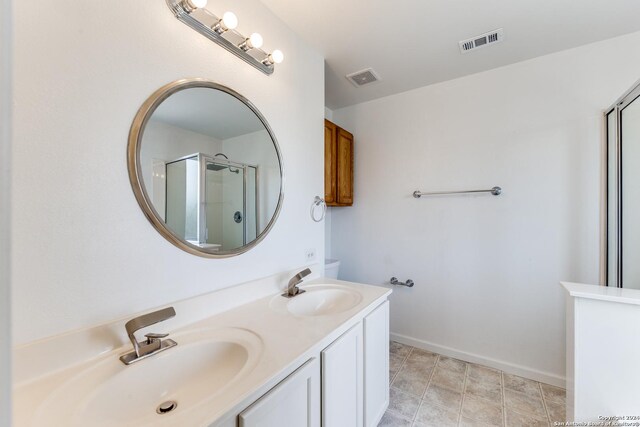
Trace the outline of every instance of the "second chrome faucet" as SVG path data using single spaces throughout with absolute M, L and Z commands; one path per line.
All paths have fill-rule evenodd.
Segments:
M 302 282 L 303 278 L 311 274 L 311 269 L 307 268 L 301 271 L 291 278 L 288 284 L 287 292 L 283 293 L 282 296 L 290 298 L 305 292 L 304 290 L 298 288 L 297 284 L 298 286 Z
M 127 353 L 119 358 L 124 364 L 128 365 L 148 357 L 159 352 L 177 345 L 177 343 L 171 339 L 163 340 L 169 334 L 145 333 L 146 340 L 139 342 L 135 336 L 135 332 L 141 329 L 171 318 L 176 315 L 175 309 L 171 307 L 160 310 L 137 317 L 127 322 L 125 327 L 128 337 L 133 345 L 134 351 Z

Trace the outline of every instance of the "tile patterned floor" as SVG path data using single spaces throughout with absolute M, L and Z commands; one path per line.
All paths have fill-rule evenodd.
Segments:
M 479 365 L 465 362 L 391 341 L 390 346 L 390 379 L 391 383 L 389 407 L 378 427 L 420 427 L 435 426 L 439 427 L 456 426 L 472 427 L 481 426 L 498 426 L 517 427 L 521 426 L 546 427 L 553 426 L 553 422 L 565 420 L 565 390 Z

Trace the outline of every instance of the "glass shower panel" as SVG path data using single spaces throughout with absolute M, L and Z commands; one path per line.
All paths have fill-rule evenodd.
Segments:
M 246 169 L 246 217 L 245 221 L 246 231 L 246 241 L 252 241 L 257 238 L 258 220 L 257 208 L 258 204 L 257 197 L 257 171 L 255 166 L 247 166 Z
M 613 287 L 618 286 L 618 224 L 618 209 L 617 205 L 618 199 L 617 195 L 618 189 L 618 164 L 616 128 L 617 124 L 616 110 L 614 108 L 607 116 L 607 281 L 607 285 Z
M 205 231 L 206 243 L 213 244 L 222 245 L 223 240 L 222 219 L 223 215 L 222 210 L 223 202 L 222 198 L 223 188 L 223 170 L 217 167 L 211 163 L 207 162 L 207 166 L 205 170 L 204 185 L 205 185 L 204 198 Z
M 622 246 L 621 250 L 622 262 L 622 275 L 621 280 L 624 288 L 640 289 L 640 263 L 638 259 L 640 255 L 640 98 L 637 98 L 623 108 L 621 114 L 620 132 L 621 142 L 622 210 L 621 226 L 622 232 Z
M 165 216 L 167 225 L 177 234 L 187 240 L 198 240 L 198 211 L 199 199 L 198 195 L 199 171 L 199 162 L 197 156 L 168 163 L 166 166 L 166 208 Z
M 226 163 L 206 160 L 205 191 L 205 212 L 207 232 L 207 243 L 220 244 L 223 251 L 243 246 L 245 241 L 245 234 L 244 230 L 245 218 L 244 185 L 244 168 L 231 166 Z

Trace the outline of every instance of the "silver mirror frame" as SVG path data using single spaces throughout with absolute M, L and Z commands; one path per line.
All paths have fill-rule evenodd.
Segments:
M 142 105 L 137 112 L 130 129 L 127 150 L 127 159 L 129 178 L 136 199 L 146 217 L 161 235 L 175 246 L 191 254 L 207 258 L 226 258 L 239 255 L 250 250 L 263 240 L 273 227 L 279 216 L 283 204 L 285 179 L 282 155 L 275 135 L 265 118 L 255 106 L 245 97 L 233 90 L 225 86 L 209 80 L 200 78 L 178 80 L 167 84 L 154 92 Z M 224 92 L 243 102 L 260 120 L 271 137 L 279 163 L 279 169 L 281 178 L 280 185 L 279 197 L 275 212 L 266 227 L 253 241 L 233 250 L 212 252 L 188 242 L 168 228 L 155 209 L 145 188 L 143 182 L 140 158 L 140 148 L 145 127 L 149 119 L 160 104 L 173 94 L 189 88 L 208 88 Z

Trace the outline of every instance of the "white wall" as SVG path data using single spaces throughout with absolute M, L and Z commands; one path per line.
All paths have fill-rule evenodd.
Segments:
M 12 0 L 0 0 L 0 426 L 7 426 L 11 425 L 11 331 L 10 322 L 11 318 L 10 295 L 10 198 L 11 138 L 11 89 L 12 29 Z
M 334 121 L 355 134 L 355 206 L 332 211 L 332 256 L 341 260 L 341 279 L 383 284 L 392 276 L 416 281 L 414 289 L 397 288 L 391 298 L 391 331 L 411 342 L 559 384 L 564 374 L 564 307 L 560 279 L 597 284 L 599 259 L 599 196 L 602 111 L 637 80 L 640 67 L 640 33 L 629 35 L 334 111 Z M 413 199 L 412 191 L 490 188 L 497 184 L 504 189 L 503 195 L 460 196 Z
M 264 36 L 266 49 L 282 48 L 287 58 L 271 77 L 263 74 L 176 20 L 163 1 L 140 1 L 78 2 L 46 0 L 16 3 L 15 124 L 15 140 L 12 244 L 13 248 L 14 342 L 19 343 L 98 323 L 305 264 L 305 249 L 315 248 L 320 259 L 324 254 L 323 225 L 312 222 L 307 212 L 315 194 L 321 194 L 323 187 L 323 60 L 257 0 L 219 0 L 209 6 L 215 14 L 231 9 L 240 17 L 239 31 L 248 34 L 256 30 Z M 153 91 L 168 82 L 187 77 L 204 77 L 226 85 L 247 97 L 266 116 L 278 139 L 283 153 L 286 177 L 284 205 L 276 226 L 260 245 L 241 256 L 219 260 L 201 258 L 176 249 L 149 224 L 137 204 L 129 183 L 126 166 L 126 149 L 129 127 L 138 108 Z
M 333 111 L 327 107 L 325 107 L 325 118 L 331 121 L 333 118 Z

